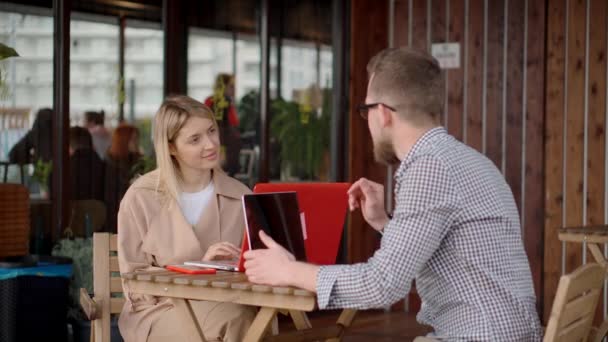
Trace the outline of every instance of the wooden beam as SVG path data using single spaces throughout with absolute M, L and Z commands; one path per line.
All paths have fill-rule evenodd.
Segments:
M 54 53 L 53 62 L 54 66 L 53 73 L 53 107 L 54 111 L 52 123 L 54 136 L 51 141 L 45 143 L 52 144 L 53 156 L 53 166 L 51 190 L 52 208 L 53 241 L 58 239 L 67 223 L 69 212 L 69 159 L 68 153 L 69 135 L 69 84 L 70 78 L 69 74 L 70 46 L 70 20 L 71 0 L 53 0 L 54 22 Z

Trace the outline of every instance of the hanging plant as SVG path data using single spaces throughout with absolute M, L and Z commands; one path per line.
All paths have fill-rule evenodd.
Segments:
M 4 64 L 0 63 L 0 100 L 3 100 L 9 97 L 9 90 L 7 86 L 5 81 L 6 73 L 2 66 Z M 0 42 L 0 61 L 12 57 L 19 57 L 18 53 L 12 48 Z

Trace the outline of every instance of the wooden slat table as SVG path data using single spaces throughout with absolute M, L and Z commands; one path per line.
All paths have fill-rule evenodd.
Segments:
M 244 341 L 259 341 L 264 338 L 277 313 L 281 312 L 290 314 L 298 331 L 292 333 L 268 337 L 268 340 L 277 341 L 310 340 L 329 337 L 331 341 L 340 339 L 346 327 L 351 326 L 356 310 L 344 310 L 338 320 L 336 326 L 322 329 L 313 329 L 305 313 L 314 310 L 316 306 L 316 297 L 314 293 L 291 287 L 273 287 L 249 283 L 245 274 L 241 273 L 219 271 L 213 275 L 189 275 L 166 271 L 154 271 L 122 274 L 123 279 L 131 292 L 141 294 L 174 298 L 176 308 L 183 318 L 184 328 L 193 341 L 205 341 L 202 331 L 190 305 L 189 300 L 200 300 L 222 302 L 227 302 L 260 307 L 259 311 L 247 333 Z
M 605 257 L 601 247 L 608 242 L 608 225 L 602 225 L 600 226 L 591 226 L 581 227 L 563 228 L 558 231 L 558 239 L 564 242 L 569 242 L 586 243 L 586 245 L 589 250 L 598 264 L 602 265 L 608 273 L 608 262 Z M 601 341 L 608 332 L 608 320 L 605 320 L 597 329 L 594 335 L 593 341 Z

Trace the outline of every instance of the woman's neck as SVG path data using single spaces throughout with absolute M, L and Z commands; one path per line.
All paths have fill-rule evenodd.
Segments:
M 192 193 L 200 191 L 206 187 L 210 183 L 211 179 L 211 170 L 202 170 L 182 169 L 181 174 L 180 187 L 183 192 Z

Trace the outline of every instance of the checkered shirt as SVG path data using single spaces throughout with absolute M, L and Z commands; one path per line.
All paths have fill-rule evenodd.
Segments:
M 417 317 L 418 321 L 434 328 L 435 338 L 447 341 L 541 341 L 541 328 L 535 305 L 536 301 L 529 264 L 523 246 L 518 212 L 512 193 L 503 176 L 489 159 L 449 135 L 443 127 L 437 127 L 424 134 L 415 144 L 396 172 L 395 207 L 393 217 L 385 227 L 380 247 L 365 264 L 321 266 L 317 279 L 317 295 L 319 308 L 349 308 L 362 309 L 386 307 L 406 297 L 415 278 L 418 293 L 422 300 L 422 308 Z

